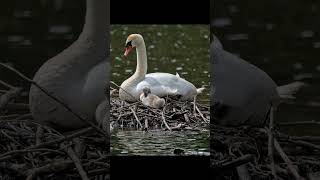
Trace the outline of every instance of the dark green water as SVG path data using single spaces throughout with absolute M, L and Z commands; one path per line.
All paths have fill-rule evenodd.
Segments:
M 119 131 L 111 137 L 112 142 L 111 149 L 112 154 L 117 155 L 174 155 L 174 149 L 183 149 L 186 156 L 187 155 L 209 155 L 209 132 L 207 131 L 197 132 L 199 131 L 192 131 L 172 132 L 155 130 L 147 132 L 141 131 Z

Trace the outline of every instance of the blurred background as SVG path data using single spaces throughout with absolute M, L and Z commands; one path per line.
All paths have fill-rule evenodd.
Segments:
M 37 70 L 43 63 L 63 50 L 76 40 L 81 32 L 84 21 L 85 11 L 85 0 L 31 0 L 27 1 L 21 0 L 3 0 L 0 9 L 0 62 L 8 63 L 29 77 L 32 78 Z M 10 72 L 5 69 L 0 67 L 0 79 L 4 80 L 14 85 L 26 87 L 29 87 L 29 84 L 17 77 L 14 73 Z
M 221 41 L 225 49 L 257 66 L 269 74 L 278 85 L 283 85 L 295 81 L 303 81 L 310 85 L 302 89 L 297 95 L 297 99 L 289 104 L 281 104 L 277 114 L 276 121 L 281 122 L 308 121 L 316 121 L 320 122 L 320 31 L 320 2 L 312 0 L 301 1 L 297 0 L 292 1 L 286 0 L 281 1 L 259 0 L 261 1 L 247 0 L 240 1 L 232 0 L 217 0 L 211 2 L 211 8 L 210 17 L 211 24 L 210 29 Z M 320 135 L 320 125 L 298 125 L 294 126 L 282 127 L 282 129 L 292 134 L 301 134 Z

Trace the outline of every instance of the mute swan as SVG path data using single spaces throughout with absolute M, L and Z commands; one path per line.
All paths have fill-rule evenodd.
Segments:
M 109 55 L 108 45 L 109 39 L 108 35 L 109 17 L 109 0 L 86 0 L 86 15 L 83 30 L 78 39 L 70 46 L 54 57 L 45 62 L 35 74 L 34 79 L 39 85 L 67 104 L 74 111 L 83 117 L 89 120 L 94 120 L 101 121 L 101 119 L 106 113 L 108 99 L 104 96 L 108 77 L 107 66 L 108 64 L 107 59 Z M 36 120 L 62 130 L 69 130 L 81 128 L 87 125 L 41 91 L 36 87 L 32 85 L 30 91 L 29 99 L 30 103 L 30 109 L 33 116 Z
M 194 100 L 196 96 L 204 90 L 204 88 L 197 89 L 193 84 L 175 75 L 167 73 L 153 73 L 147 74 L 147 61 L 146 48 L 144 40 L 141 34 L 132 34 L 128 36 L 126 42 L 126 46 L 124 56 L 128 56 L 129 52 L 134 48 L 136 48 L 137 58 L 137 64 L 135 73 L 129 78 L 122 83 L 119 92 L 119 97 L 123 100 L 131 102 L 134 102 L 138 100 L 143 88 L 145 87 L 149 87 L 152 93 L 160 97 L 163 97 L 169 95 L 179 95 L 183 101 L 189 101 Z
M 294 82 L 290 84 L 278 87 L 274 81 L 263 71 L 255 66 L 247 62 L 224 50 L 220 42 L 217 37 L 213 36 L 213 43 L 211 43 L 211 67 L 213 70 L 212 94 L 213 112 L 217 123 L 224 125 L 239 125 L 243 124 L 258 125 L 262 125 L 268 116 L 270 110 L 275 109 L 279 104 L 282 99 L 289 98 L 305 84 L 301 82 Z
M 144 105 L 149 106 L 155 108 L 160 108 L 164 106 L 165 104 L 165 100 L 163 98 L 159 98 L 159 97 L 153 94 L 151 94 L 151 92 L 150 88 L 146 87 L 144 89 L 143 87 L 143 92 L 140 96 L 140 99 Z

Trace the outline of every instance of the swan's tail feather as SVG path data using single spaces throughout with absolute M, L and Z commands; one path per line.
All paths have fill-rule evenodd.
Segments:
M 198 88 L 197 90 L 197 94 L 201 94 L 205 89 L 203 86 L 202 88 Z
M 306 85 L 306 84 L 302 82 L 297 81 L 286 85 L 280 86 L 277 88 L 278 93 L 280 97 L 280 98 L 285 99 L 293 99 L 295 98 L 294 95 L 295 94 L 304 86 Z

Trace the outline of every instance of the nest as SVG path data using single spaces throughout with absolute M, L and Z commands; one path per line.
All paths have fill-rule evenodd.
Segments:
M 52 128 L 38 123 L 34 121 L 29 109 L 28 100 L 28 92 L 0 80 L 1 89 L 0 94 L 0 179 L 37 179 L 38 176 L 41 179 L 88 179 L 97 178 L 105 180 L 110 179 L 109 174 L 110 170 L 109 151 L 109 139 L 103 134 L 100 128 L 98 132 L 96 127 L 90 126 L 86 128 L 64 134 Z M 26 80 L 39 87 L 40 86 L 14 69 L 5 65 L 2 65 L 15 72 Z M 65 103 L 61 105 L 67 106 Z
M 210 107 L 197 103 L 194 107 L 193 102 L 181 101 L 175 100 L 169 97 L 165 97 L 166 104 L 163 108 L 159 109 L 148 107 L 144 105 L 140 102 L 130 103 L 123 101 L 118 97 L 118 90 L 114 89 L 110 91 L 110 102 L 111 106 L 110 113 L 110 121 L 111 125 L 125 129 L 144 130 L 153 129 L 172 130 L 201 130 L 205 128 L 209 130 L 210 118 Z
M 286 180 L 297 179 L 320 179 L 320 137 L 300 136 L 301 137 L 287 135 L 273 128 L 265 127 L 267 128 L 241 127 L 236 128 L 224 127 L 211 124 L 211 139 L 210 143 L 211 165 L 212 172 L 217 179 L 221 180 L 256 179 L 258 180 L 263 179 L 282 179 Z

